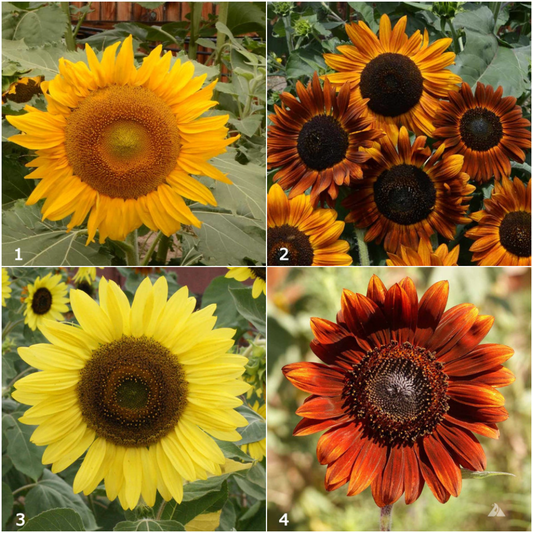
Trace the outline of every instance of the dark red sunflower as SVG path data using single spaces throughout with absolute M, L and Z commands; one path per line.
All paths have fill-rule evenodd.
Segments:
M 379 129 L 367 129 L 373 119 L 368 117 L 364 104 L 350 104 L 350 86 L 346 83 L 337 94 L 335 89 L 327 79 L 322 89 L 317 73 L 306 89 L 299 81 L 295 87 L 299 100 L 287 92 L 281 94 L 282 107 L 275 106 L 275 114 L 268 116 L 272 123 L 268 132 L 268 168 L 279 168 L 273 179 L 285 190 L 291 189 L 289 198 L 293 198 L 311 188 L 311 203 L 316 205 L 320 197 L 333 207 L 338 194 L 339 185 L 349 185 L 352 181 L 363 178 L 361 165 L 369 159 L 369 154 L 360 151 L 359 147 L 372 147 L 372 141 L 384 135 Z
M 522 110 L 516 103 L 516 98 L 509 96 L 503 97 L 503 87 L 498 87 L 496 91 L 490 86 L 478 82 L 474 95 L 468 83 L 463 83 L 459 92 L 449 92 L 449 102 L 441 100 L 441 107 L 433 122 L 435 129 L 433 136 L 437 141 L 435 147 L 445 144 L 444 158 L 452 154 L 464 155 L 463 172 L 467 173 L 474 181 L 481 183 L 489 181 L 493 176 L 498 179 L 511 176 L 511 159 L 523 163 L 526 157 L 523 149 L 531 149 L 531 133 L 527 128 L 532 124 L 522 116 Z
M 473 471 L 486 470 L 486 459 L 482 447 L 472 432 L 498 439 L 499 433 L 496 423 L 507 419 L 503 396 L 495 389 L 514 382 L 514 375 L 501 364 L 513 355 L 511 347 L 495 344 L 479 344 L 489 331 L 494 321 L 492 316 L 481 316 L 473 304 L 460 304 L 445 312 L 449 283 L 443 280 L 430 287 L 419 302 L 413 281 L 407 277 L 387 290 L 379 278 L 372 276 L 366 296 L 344 290 L 336 323 L 318 318 L 310 319 L 313 332 L 312 350 L 325 364 L 307 362 L 290 364 L 283 368 L 284 375 L 298 388 L 311 394 L 296 413 L 305 418 L 295 427 L 294 435 L 306 435 L 326 430 L 318 442 L 317 455 L 321 464 L 328 465 L 325 480 L 326 490 L 331 491 L 348 483 L 348 495 L 355 495 L 370 486 L 376 504 L 381 507 L 395 503 L 404 493 L 407 505 L 418 499 L 426 482 L 441 504 L 460 493 L 462 479 L 460 466 Z

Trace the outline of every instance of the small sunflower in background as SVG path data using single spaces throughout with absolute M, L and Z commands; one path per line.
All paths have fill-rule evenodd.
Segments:
M 388 259 L 386 261 L 387 266 L 457 266 L 460 249 L 459 245 L 455 246 L 450 252 L 446 244 L 441 244 L 435 251 L 429 240 L 421 238 L 417 250 L 400 245 L 399 255 L 388 253 Z
M 228 115 L 200 117 L 217 103 L 212 98 L 216 80 L 202 89 L 206 74 L 195 78 L 193 62 L 176 60 L 171 68 L 172 54 L 170 50 L 161 57 L 162 45 L 157 46 L 143 62 L 140 68 L 135 67 L 132 40 L 131 35 L 124 41 L 107 47 L 100 62 L 90 46 L 86 45 L 87 62 L 72 63 L 64 59 L 59 61 L 59 74 L 52 80 L 41 84 L 48 103 L 46 113 L 29 106 L 25 115 L 7 117 L 8 121 L 24 133 L 13 136 L 8 140 L 27 148 L 38 150 L 38 157 L 26 165 L 37 168 L 25 178 L 41 180 L 26 202 L 29 206 L 46 197 L 42 210 L 43 219 L 60 220 L 71 215 L 68 230 L 83 223 L 88 216 L 88 243 L 92 242 L 98 230 L 100 244 L 108 238 L 121 240 L 143 224 L 154 231 L 161 230 L 167 237 L 179 230 L 182 224 L 200 227 L 201 223 L 186 204 L 183 197 L 204 204 L 217 205 L 212 192 L 191 175 L 202 175 L 227 183 L 232 183 L 224 174 L 209 163 L 209 159 L 224 152 L 238 137 L 226 138 Z
M 248 279 L 253 279 L 254 281 L 252 288 L 252 298 L 257 298 L 262 294 L 266 294 L 266 268 L 262 267 L 228 267 L 228 271 L 224 277 L 235 279 L 240 282 L 242 282 Z
M 61 321 L 64 317 L 63 314 L 69 311 L 68 305 L 69 299 L 67 293 L 67 287 L 66 283 L 62 282 L 62 274 L 52 275 L 51 273 L 42 278 L 37 277 L 33 284 L 27 284 L 28 295 L 25 302 L 27 307 L 24 312 L 25 322 L 32 330 L 41 329 L 45 320 Z
M 341 221 L 337 221 L 337 211 L 333 209 L 313 208 L 309 195 L 301 194 L 292 199 L 287 198 L 279 184 L 274 184 L 269 191 L 267 201 L 268 220 L 267 241 L 267 257 L 268 265 L 287 266 L 299 265 L 304 266 L 330 266 L 334 265 L 347 266 L 351 264 L 353 260 L 348 253 L 350 247 L 348 241 L 338 240 L 346 225 Z
M 76 283 L 80 283 L 84 281 L 91 283 L 96 280 L 97 271 L 96 273 L 96 267 L 80 267 L 77 271 L 72 280 Z
M 491 198 L 484 200 L 484 209 L 469 215 L 479 224 L 466 232 L 466 236 L 475 241 L 469 249 L 473 254 L 472 261 L 477 263 L 481 266 L 531 266 L 531 178 L 526 186 L 519 178 L 510 179 L 504 178 L 500 181 L 496 181 Z
M 247 392 L 249 385 L 241 381 L 247 358 L 227 352 L 233 345 L 234 330 L 227 328 L 214 329 L 217 319 L 214 304 L 194 313 L 196 299 L 189 296 L 187 287 L 180 288 L 168 301 L 168 284 L 163 276 L 153 284 L 147 277 L 138 288 L 131 306 L 125 293 L 114 283 L 102 278 L 99 284 L 99 304 L 81 291 L 72 289 L 70 295 L 72 310 L 80 326 L 42 320 L 41 331 L 50 343 L 18 348 L 19 355 L 28 364 L 40 370 L 17 381 L 13 398 L 30 407 L 20 419 L 21 423 L 37 426 L 30 439 L 36 446 L 46 446 L 42 460 L 55 473 L 63 471 L 86 453 L 73 482 L 74 493 L 91 494 L 103 480 L 109 501 L 118 498 L 123 509 L 134 509 L 141 497 L 148 506 L 154 506 L 157 492 L 166 500 L 182 501 L 184 482 L 207 478 L 208 474 L 221 475 L 226 459 L 214 439 L 236 442 L 242 438 L 235 428 L 247 426 L 247 420 L 234 409 L 243 403 L 238 397 Z
M 255 460 L 260 461 L 265 457 L 266 453 L 266 438 L 260 441 L 248 443 L 241 446 L 242 451 L 246 453 Z M 261 405 L 256 401 L 251 408 L 264 419 L 266 419 L 266 404 Z
M 523 150 L 531 148 L 531 133 L 527 128 L 531 125 L 529 120 L 523 118 L 521 109 L 516 103 L 516 98 L 509 96 L 503 98 L 503 88 L 499 86 L 496 91 L 490 86 L 478 82 L 474 95 L 468 83 L 463 83 L 459 92 L 449 92 L 449 102 L 443 101 L 434 121 L 435 129 L 433 136 L 437 141 L 435 148 L 444 143 L 446 147 L 444 157 L 453 154 L 465 155 L 463 170 L 477 183 L 485 183 L 493 177 L 500 179 L 511 175 L 511 159 L 523 164 L 526 156 Z
M 440 160 L 445 148 L 442 144 L 434 153 L 426 144 L 426 136 L 417 137 L 411 145 L 407 128 L 401 127 L 397 147 L 385 136 L 369 150 L 374 161 L 368 167 L 363 180 L 354 183 L 352 187 L 353 193 L 343 201 L 343 206 L 350 210 L 345 222 L 352 222 L 359 228 L 368 228 L 365 237 L 365 242 L 375 241 L 383 244 L 385 251 L 398 254 L 402 245 L 417 250 L 421 238 L 429 239 L 433 233 L 438 233 L 450 241 L 454 238 L 457 225 L 470 223 L 466 215 L 475 186 L 469 184 L 469 176 L 461 170 L 465 158 L 461 155 L 453 155 Z
M 513 355 L 512 348 L 497 344 L 480 344 L 495 322 L 493 317 L 480 314 L 473 304 L 459 304 L 445 311 L 449 290 L 448 282 L 441 281 L 431 286 L 419 301 L 413 281 L 407 277 L 387 290 L 379 278 L 372 276 L 366 295 L 343 291 L 336 323 L 320 318 L 310 319 L 314 338 L 311 343 L 312 350 L 323 363 L 297 362 L 282 368 L 286 378 L 298 389 L 311 394 L 296 412 L 303 417 L 292 434 L 299 436 L 325 431 L 318 441 L 317 456 L 320 463 L 327 466 L 325 488 L 330 492 L 348 483 L 348 496 L 357 495 L 370 486 L 374 500 L 379 507 L 394 504 L 404 493 L 406 505 L 416 502 L 426 483 L 439 502 L 444 503 L 460 494 L 462 485 L 461 467 L 473 471 L 485 471 L 487 462 L 483 448 L 473 433 L 497 439 L 499 434 L 496 424 L 507 419 L 504 396 L 496 389 L 512 384 L 515 376 L 501 365 Z
M 461 78 L 446 68 L 454 63 L 455 56 L 454 52 L 445 52 L 452 42 L 451 38 L 439 39 L 430 45 L 427 29 L 422 36 L 418 29 L 410 38 L 405 32 L 407 16 L 402 17 L 392 30 L 389 17 L 385 14 L 380 18 L 379 39 L 363 21 L 348 24 L 344 27 L 353 45 L 342 45 L 336 48 L 341 54 L 324 54 L 325 64 L 338 72 L 325 76 L 338 87 L 348 82 L 351 88 L 352 101 L 367 108 L 374 127 L 383 130 L 395 143 L 399 127 L 404 126 L 418 135 L 431 135 L 434 129 L 433 120 L 439 108 L 439 99 L 448 97 L 448 93 L 458 89 L 457 84 L 461 83 Z
M 4 103 L 7 101 L 11 101 L 19 103 L 29 102 L 35 95 L 42 94 L 41 84 L 44 80 L 43 76 L 31 77 L 33 78 L 24 77 L 11 84 L 9 88 L 2 95 L 2 99 Z
M 348 186 L 354 180 L 361 179 L 363 175 L 361 165 L 369 159 L 369 155 L 358 148 L 363 147 L 370 147 L 373 141 L 384 135 L 380 130 L 370 129 L 371 118 L 367 118 L 364 103 L 350 103 L 350 88 L 348 84 L 344 85 L 337 94 L 335 89 L 326 78 L 323 89 L 316 72 L 306 88 L 301 82 L 297 82 L 296 89 L 299 100 L 288 92 L 281 93 L 282 107 L 275 106 L 275 114 L 270 115 L 271 124 L 268 134 L 268 163 L 270 168 L 279 168 L 273 179 L 285 190 L 291 189 L 289 196 L 291 199 L 311 188 L 311 204 L 316 205 L 321 198 L 330 205 L 334 205 L 340 186 L 344 185 Z
M 2 268 L 2 306 L 6 306 L 6 300 L 10 298 L 11 298 L 11 296 L 12 290 L 10 286 L 11 284 L 10 277 L 8 271 L 4 268 Z

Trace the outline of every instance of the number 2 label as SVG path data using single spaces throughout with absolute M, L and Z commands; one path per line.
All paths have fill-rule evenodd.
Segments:
M 283 247 L 284 248 L 280 248 L 280 252 L 283 252 L 283 255 L 280 256 L 280 261 L 287 261 L 289 260 L 288 255 L 289 252 L 287 248 Z M 286 516 L 286 515 L 287 514 L 283 515 Z

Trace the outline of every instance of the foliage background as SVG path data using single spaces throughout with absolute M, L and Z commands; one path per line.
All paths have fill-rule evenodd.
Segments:
M 116 23 L 114 27 L 83 39 L 73 37 L 67 13 L 81 23 L 92 10 L 90 2 L 79 8 L 64 2 L 32 2 L 14 3 L 2 2 L 2 92 L 22 76 L 43 76 L 50 81 L 58 72 L 58 61 L 62 56 L 73 62 L 86 61 L 84 45 L 89 42 L 100 58 L 104 48 L 132 34 L 134 41 L 135 58 L 138 63 L 158 44 L 178 52 L 172 60 L 190 58 L 195 64 L 195 75 L 207 74 L 206 85 L 224 73 L 224 81 L 218 84 L 213 98 L 220 104 L 207 115 L 229 114 L 230 135 L 240 134 L 241 138 L 229 148 L 228 152 L 210 161 L 229 176 L 234 185 L 228 185 L 200 176 L 200 180 L 213 191 L 219 207 L 211 207 L 189 202 L 191 209 L 204 224 L 200 229 L 187 226 L 169 240 L 144 227 L 140 227 L 138 243 L 140 258 L 133 264 L 210 265 L 245 264 L 245 259 L 254 263 L 264 263 L 266 214 L 265 203 L 265 132 L 266 52 L 264 39 L 266 29 L 265 4 L 258 2 L 220 2 L 218 17 L 201 18 L 202 3 L 189 2 L 190 11 L 184 20 L 151 24 L 138 21 Z M 95 243 L 85 247 L 86 230 L 83 225 L 66 234 L 66 222 L 41 221 L 40 204 L 30 207 L 23 204 L 37 183 L 23 178 L 31 171 L 23 165 L 35 157 L 31 151 L 5 141 L 19 131 L 2 118 L 3 161 L 3 264 L 14 266 L 87 266 L 126 265 L 125 245 L 108 240 L 103 246 Z M 24 105 L 3 99 L 2 115 L 22 114 Z M 198 45 L 212 53 L 203 64 L 196 61 Z M 45 97 L 36 94 L 28 104 L 46 110 Z M 165 2 L 140 3 L 148 9 L 156 9 Z M 156 238 L 160 239 L 156 252 L 150 248 Z M 21 261 L 17 260 L 16 248 L 21 248 Z
M 56 531 L 129 530 L 179 531 L 198 515 L 221 511 L 219 530 L 265 530 L 265 459 L 256 462 L 239 448 L 241 444 L 265 439 L 266 422 L 249 407 L 257 400 L 264 404 L 264 389 L 265 343 L 265 297 L 253 300 L 250 287 L 220 275 L 222 269 L 202 269 L 199 278 L 203 277 L 204 289 L 190 295 L 197 297 L 197 310 L 216 302 L 217 327 L 236 328 L 234 352 L 247 355 L 249 362 L 245 377 L 254 387 L 254 392 L 242 399 L 245 404 L 237 409 L 249 420 L 249 426 L 238 429 L 244 439 L 236 443 L 218 441 L 226 457 L 245 469 L 186 484 L 183 502 L 179 505 L 173 500 L 165 505 L 159 494 L 153 509 L 139 506 L 133 511 L 124 511 L 117 500 L 109 503 L 102 483 L 88 498 L 82 494 L 75 495 L 72 490 L 72 483 L 81 463 L 81 458 L 58 475 L 40 463 L 44 448 L 35 445 L 28 440 L 36 427 L 19 424 L 18 419 L 29 406 L 20 404 L 11 398 L 12 386 L 16 380 L 34 370 L 21 360 L 16 351 L 18 347 L 47 342 L 38 329 L 34 333 L 23 323 L 21 298 L 24 294 L 24 287 L 38 276 L 46 276 L 51 269 L 19 268 L 9 270 L 13 292 L 2 312 L 3 331 L 2 372 L 2 530 Z M 130 268 L 108 269 L 102 274 L 120 284 L 131 302 L 135 291 L 147 274 L 154 281 L 163 274 L 167 278 L 170 296 L 184 284 L 182 280 L 191 277 L 191 269 L 146 269 L 140 272 Z M 56 269 L 69 284 L 76 269 Z M 25 513 L 26 527 L 16 527 L 17 513 Z M 70 311 L 64 318 L 69 322 L 74 322 L 74 315 Z M 205 275 L 211 271 L 211 278 L 206 284 Z
M 334 72 L 327 67 L 323 58 L 323 53 L 338 53 L 336 49 L 341 44 L 351 44 L 344 28 L 346 23 L 362 20 L 376 33 L 381 15 L 388 14 L 393 26 L 404 15 L 408 16 L 406 32 L 409 36 L 417 30 L 423 31 L 427 29 L 431 43 L 440 38 L 449 37 L 454 39 L 449 50 L 456 52 L 455 66 L 449 67 L 473 88 L 478 81 L 496 88 L 501 85 L 505 96 L 516 96 L 525 118 L 531 119 L 531 2 L 270 2 L 268 6 L 268 108 L 272 113 L 274 104 L 280 105 L 279 93 L 287 90 L 296 96 L 295 86 L 299 80 L 306 86 L 316 70 L 321 75 Z M 470 240 L 463 235 L 471 227 L 460 225 L 449 248 L 461 244 L 459 264 L 471 265 Z M 479 211 L 483 205 L 483 200 L 490 197 L 494 179 L 477 189 L 470 204 L 470 212 Z M 354 264 L 359 264 L 359 253 L 353 225 L 348 223 L 341 238 L 350 243 Z M 527 183 L 531 176 L 531 150 L 524 164 L 512 162 L 513 176 L 518 176 Z M 387 256 L 382 247 L 368 242 L 371 265 L 385 265 Z M 342 186 L 335 208 L 339 214 L 339 220 L 344 220 L 348 212 L 340 203 L 350 192 L 348 188 Z M 270 187 L 276 170 L 268 173 Z M 447 241 L 439 236 L 439 245 Z M 433 141 L 428 138 L 428 145 L 432 147 Z
M 300 361 L 319 361 L 309 348 L 312 335 L 309 325 L 309 317 L 316 316 L 334 321 L 339 308 L 342 288 L 365 294 L 371 274 L 377 274 L 388 288 L 408 274 L 414 281 L 420 299 L 425 290 L 438 280 L 446 279 L 451 283 L 447 309 L 462 302 L 471 302 L 479 308 L 481 313 L 496 316 L 495 324 L 483 342 L 501 343 L 513 347 L 516 354 L 504 364 L 517 376 L 514 384 L 498 390 L 505 396 L 509 419 L 499 425 L 501 435 L 499 441 L 477 435 L 487 455 L 487 470 L 507 472 L 515 475 L 464 480 L 461 496 L 449 500 L 445 505 L 439 503 L 426 485 L 419 500 L 407 507 L 402 498 L 393 507 L 392 530 L 421 531 L 530 530 L 531 494 L 531 298 L 531 273 L 529 268 L 436 267 L 432 268 L 293 268 L 269 268 L 268 338 L 268 530 L 355 531 L 379 530 L 379 508 L 375 505 L 369 489 L 354 497 L 346 497 L 347 485 L 329 493 L 324 489 L 325 466 L 319 464 L 316 457 L 316 445 L 321 433 L 303 437 L 292 437 L 292 431 L 301 418 L 294 413 L 308 395 L 298 390 L 283 377 L 281 369 L 285 364 Z M 507 516 L 494 518 L 488 516 L 495 502 Z M 283 513 L 288 513 L 288 527 L 278 522 Z

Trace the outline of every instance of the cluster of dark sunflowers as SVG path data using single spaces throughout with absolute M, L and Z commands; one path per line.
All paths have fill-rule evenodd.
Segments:
M 513 96 L 503 96 L 503 88 L 477 83 L 475 90 L 447 68 L 454 63 L 455 54 L 447 50 L 453 40 L 445 37 L 430 44 L 427 31 L 422 35 L 418 30 L 409 38 L 405 32 L 407 17 L 402 17 L 393 28 L 386 14 L 380 20 L 379 37 L 362 21 L 345 25 L 352 44 L 338 46 L 339 54 L 324 54 L 326 65 L 337 72 L 323 76 L 323 87 L 316 72 L 307 87 L 298 81 L 296 88 L 298 98 L 287 92 L 280 95 L 282 105 L 275 108 L 268 134 L 268 168 L 277 169 L 268 197 L 268 265 L 351 265 L 350 244 L 339 238 L 345 228 L 334 207 L 341 187 L 349 187 L 350 192 L 341 204 L 350 212 L 344 221 L 354 224 L 358 231 L 366 230 L 364 241 L 382 244 L 388 255 L 387 265 L 457 265 L 460 245 L 450 248 L 444 243 L 434 250 L 438 234 L 450 243 L 456 237 L 458 225 L 476 224 L 464 233 L 471 241 L 472 262 L 482 265 L 531 265 L 531 179 L 527 186 L 518 178 L 512 178 L 511 160 L 523 163 L 531 146 L 529 123 Z M 469 212 L 473 191 L 494 179 L 494 187 L 482 210 Z

